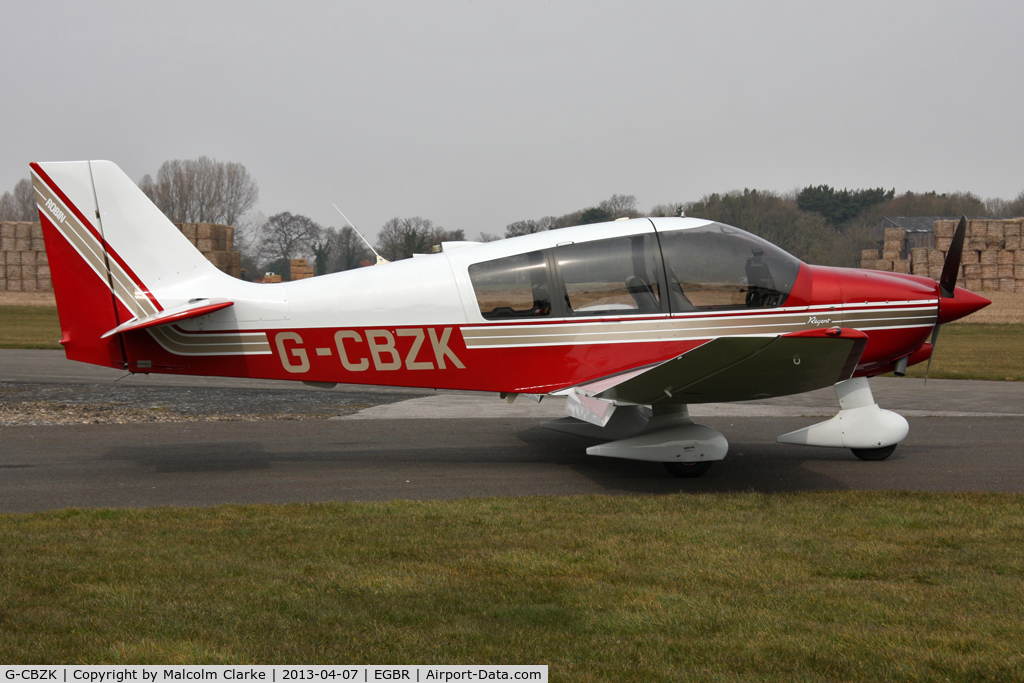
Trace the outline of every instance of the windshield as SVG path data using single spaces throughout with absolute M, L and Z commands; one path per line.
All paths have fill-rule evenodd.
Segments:
M 799 268 L 799 260 L 765 240 L 725 224 L 713 223 L 700 227 L 658 233 L 665 263 L 670 305 L 673 312 L 713 309 L 752 308 L 767 308 L 781 306 L 791 290 Z

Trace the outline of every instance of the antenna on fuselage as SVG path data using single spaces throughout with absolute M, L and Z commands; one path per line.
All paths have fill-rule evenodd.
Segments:
M 389 263 L 389 261 L 380 256 L 374 248 L 358 230 L 354 225 L 345 215 L 337 205 L 332 203 L 332 205 L 342 216 L 348 224 L 356 233 L 373 253 L 376 256 L 377 260 L 375 265 L 379 265 Z

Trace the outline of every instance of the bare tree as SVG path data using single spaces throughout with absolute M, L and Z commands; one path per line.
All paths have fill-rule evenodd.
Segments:
M 330 257 L 332 249 L 330 244 L 329 235 L 325 235 L 325 239 L 321 241 L 314 243 L 312 249 L 315 260 L 315 264 L 314 275 L 318 276 L 327 274 L 329 266 Z
M 374 261 L 370 252 L 361 238 L 351 226 L 345 226 L 340 229 L 328 228 L 328 241 L 333 259 L 331 263 L 330 272 L 342 271 L 357 268 L 364 261 Z
M 1006 202 L 1002 209 L 1001 215 L 1004 217 L 1019 217 L 1024 216 L 1024 191 L 1021 191 L 1014 199 Z
M 393 218 L 386 222 L 378 235 L 377 250 L 386 260 L 393 261 L 409 258 L 418 253 L 430 253 L 433 246 L 445 241 L 460 241 L 465 239 L 464 230 L 447 231 L 440 226 L 435 226 L 431 220 L 417 216 L 410 218 Z
M 555 218 L 550 216 L 546 216 L 538 220 L 533 219 L 517 221 L 510 224 L 506 227 L 505 237 L 508 238 L 545 231 L 552 229 Z
M 314 245 L 322 238 L 323 228 L 307 216 L 282 212 L 269 217 L 260 230 L 260 253 L 263 261 L 288 260 L 294 258 L 312 257 Z
M 627 195 L 613 194 L 610 198 L 600 202 L 598 208 L 608 213 L 614 219 L 625 217 L 634 218 L 642 215 L 637 208 L 637 198 L 633 195 Z
M 233 162 L 219 162 L 204 156 L 197 159 L 165 161 L 158 170 L 156 180 L 147 174 L 139 183 L 140 189 L 175 223 L 197 222 L 219 223 L 233 225 L 258 202 L 258 186 L 242 164 Z
M 683 203 L 677 202 L 655 205 L 651 210 L 648 215 L 652 217 L 678 217 L 682 215 L 684 211 Z
M 21 179 L 15 186 L 13 192 L 5 192 L 0 199 L 0 221 L 39 221 L 35 192 L 30 179 Z

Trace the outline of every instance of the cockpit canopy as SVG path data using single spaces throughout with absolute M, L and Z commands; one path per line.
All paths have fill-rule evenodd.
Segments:
M 562 243 L 553 247 L 469 265 L 469 275 L 484 319 L 633 315 L 782 307 L 795 282 L 801 261 L 765 240 L 725 224 L 712 222 L 692 227 L 654 231 L 599 240 Z

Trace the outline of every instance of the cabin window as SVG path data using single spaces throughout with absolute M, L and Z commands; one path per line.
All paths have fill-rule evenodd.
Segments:
M 481 313 L 485 319 L 496 319 L 547 316 L 551 314 L 551 302 L 546 260 L 542 252 L 532 252 L 476 264 L 469 266 L 469 273 Z
M 781 306 L 792 288 L 799 266 L 798 260 L 770 243 L 746 232 L 720 223 L 714 223 L 701 227 L 659 233 L 665 264 L 669 302 L 672 312 L 715 309 L 766 308 Z
M 661 263 L 655 235 L 651 233 L 561 246 L 555 249 L 555 256 L 565 288 L 565 299 L 570 312 L 583 315 L 609 315 L 649 314 L 662 312 L 660 279 Z

